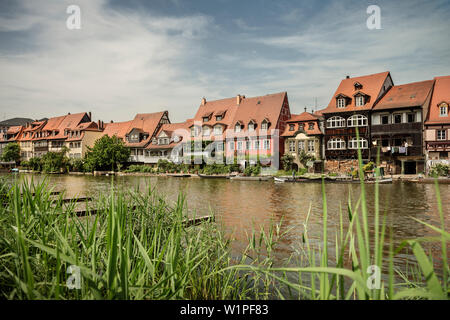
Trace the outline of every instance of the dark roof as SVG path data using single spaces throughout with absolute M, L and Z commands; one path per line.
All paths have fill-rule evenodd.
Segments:
M 28 123 L 30 123 L 34 121 L 33 119 L 25 118 L 12 118 L 0 122 L 0 126 L 24 126 Z

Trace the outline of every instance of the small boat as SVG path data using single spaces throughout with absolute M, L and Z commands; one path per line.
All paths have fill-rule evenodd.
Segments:
M 276 182 L 283 183 L 287 181 L 287 179 L 283 178 L 274 177 L 274 181 Z
M 191 177 L 191 174 L 167 174 L 167 176 L 174 177 L 184 178 L 187 177 Z
M 11 173 L 19 173 L 19 169 L 17 168 L 12 168 L 11 171 Z
M 382 178 L 384 179 L 379 179 L 378 182 L 380 184 L 389 184 L 393 182 L 393 179 L 391 178 Z M 378 181 L 376 180 L 368 180 L 370 181 L 366 181 L 365 183 L 370 184 L 374 184 Z
M 209 175 L 199 174 L 197 175 L 201 178 L 210 179 L 225 179 L 229 178 L 229 175 Z
M 262 177 L 264 176 L 259 177 L 243 176 L 236 176 L 234 177 L 230 177 L 231 180 L 248 181 L 268 181 L 272 179 L 272 177 Z

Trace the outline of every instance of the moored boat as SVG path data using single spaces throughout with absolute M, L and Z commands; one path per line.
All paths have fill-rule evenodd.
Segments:
M 272 179 L 272 177 L 262 177 L 264 176 L 259 177 L 243 176 L 236 176 L 234 177 L 230 177 L 230 180 L 250 181 L 268 181 Z
M 199 174 L 197 175 L 201 178 L 210 179 L 225 179 L 229 178 L 229 175 L 209 175 Z

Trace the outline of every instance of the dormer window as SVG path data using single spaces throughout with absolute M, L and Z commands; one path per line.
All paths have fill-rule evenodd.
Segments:
M 358 90 L 362 89 L 363 88 L 362 84 L 358 83 L 360 82 L 356 82 L 355 81 L 354 86 L 355 91 Z
M 268 124 L 269 124 L 267 120 L 266 119 L 262 122 L 261 126 L 261 130 L 267 130 L 268 128 Z
M 214 128 L 214 134 L 217 135 L 221 135 L 222 133 L 222 126 L 218 125 L 217 124 Z
M 256 125 L 254 120 L 251 120 L 248 125 L 248 130 L 252 132 L 255 130 Z
M 364 106 L 365 102 L 364 96 L 360 95 L 358 96 L 356 96 L 355 99 L 356 99 L 355 104 L 357 107 L 360 106 Z
M 203 132 L 203 136 L 209 136 L 211 132 L 210 133 L 210 128 L 206 126 L 204 126 L 202 132 Z
M 337 101 L 337 107 L 340 108 L 345 108 L 346 103 L 345 98 L 338 98 Z
M 313 130 L 314 128 L 314 123 L 309 123 L 309 127 L 308 128 L 309 130 Z
M 209 117 L 203 117 L 203 122 L 208 122 L 209 121 Z
M 439 106 L 439 110 L 440 110 L 439 114 L 441 117 L 445 117 L 448 116 L 448 105 L 445 103 L 441 103 Z
M 241 132 L 241 124 L 240 123 L 236 123 L 235 128 L 235 132 Z
M 289 127 L 289 131 L 294 131 L 295 129 L 295 124 L 290 124 Z
M 216 121 L 221 121 L 223 119 L 222 115 L 218 115 L 217 117 L 216 115 Z

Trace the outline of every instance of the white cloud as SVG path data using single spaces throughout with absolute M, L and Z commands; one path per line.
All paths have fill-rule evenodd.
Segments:
M 52 2 L 38 2 L 22 1 L 22 8 L 14 19 L 0 19 L 0 31 L 25 31 L 31 34 L 33 51 L 19 54 L 0 54 L 0 61 L 0 109 L 7 114 L 39 117 L 63 114 L 67 112 L 92 111 L 94 116 L 104 119 L 125 120 L 132 118 L 136 112 L 155 112 L 168 108 L 173 118 L 180 121 L 190 116 L 194 110 L 185 110 L 187 98 L 194 102 L 193 109 L 198 105 L 205 88 L 190 83 L 183 83 L 178 79 L 185 78 L 189 71 L 185 66 L 189 58 L 199 53 L 198 41 L 207 35 L 208 26 L 213 23 L 211 18 L 199 15 L 176 18 L 166 17 L 158 17 L 142 12 L 119 12 L 107 7 L 105 1 L 76 1 L 81 8 L 82 30 L 67 30 L 65 23 L 67 18 L 66 9 L 69 1 Z

